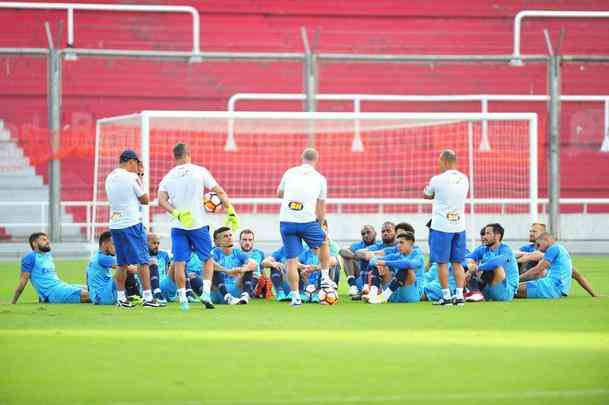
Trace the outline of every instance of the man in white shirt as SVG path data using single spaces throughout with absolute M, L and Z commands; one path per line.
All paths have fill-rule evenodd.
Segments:
M 433 177 L 424 191 L 424 199 L 434 199 L 429 237 L 430 255 L 430 261 L 438 264 L 438 277 L 441 285 L 443 298 L 433 304 L 440 305 L 464 305 L 463 290 L 465 278 L 463 268 L 461 264 L 466 254 L 466 242 L 464 213 L 465 201 L 469 188 L 468 178 L 456 169 L 457 165 L 456 152 L 447 149 L 441 152 L 439 163 L 441 174 Z M 448 262 L 452 263 L 456 284 L 456 295 L 452 298 L 448 283 Z
M 139 159 L 136 153 L 132 150 L 124 150 L 120 156 L 119 161 L 119 167 L 113 170 L 107 177 L 105 183 L 105 190 L 110 206 L 110 216 L 109 227 L 115 247 L 118 268 L 116 272 L 117 298 L 117 305 L 123 307 L 130 307 L 134 305 L 128 301 L 125 295 L 125 283 L 127 275 L 127 267 L 131 265 L 137 265 L 142 283 L 144 300 L 143 305 L 147 307 L 157 307 L 161 306 L 153 298 L 150 285 L 150 278 L 148 266 L 149 260 L 146 233 L 142 224 L 140 204 L 148 204 L 149 200 L 148 194 L 143 190 L 141 181 L 137 175 Z
M 278 196 L 283 199 L 280 211 L 280 230 L 287 260 L 288 282 L 291 292 L 291 306 L 298 306 L 302 304 L 299 292 L 298 257 L 302 250 L 303 239 L 312 250 L 319 250 L 322 278 L 322 288 L 330 288 L 335 287 L 329 276 L 329 249 L 328 240 L 321 226 L 325 218 L 325 201 L 327 194 L 327 180 L 315 168 L 319 158 L 318 152 L 314 149 L 308 147 L 302 154 L 302 165 L 288 169 L 284 174 L 278 188 Z
M 191 157 L 187 144 L 179 143 L 173 147 L 173 153 L 175 165 L 165 176 L 159 184 L 159 205 L 173 216 L 171 227 L 172 251 L 175 268 L 175 280 L 181 309 L 185 310 L 189 309 L 185 286 L 185 264 L 193 252 L 197 255 L 203 264 L 203 290 L 200 298 L 203 305 L 209 309 L 213 309 L 210 293 L 213 274 L 214 270 L 211 255 L 212 244 L 209 232 L 209 225 L 203 205 L 203 201 L 205 189 L 211 189 L 219 196 L 227 213 L 226 224 L 231 226 L 235 230 L 239 227 L 238 219 L 226 193 L 206 168 L 191 163 Z

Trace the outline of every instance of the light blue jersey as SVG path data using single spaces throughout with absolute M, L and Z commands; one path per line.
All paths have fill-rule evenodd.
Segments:
M 319 263 L 319 258 L 311 249 L 307 248 L 301 253 L 302 254 L 298 257 L 298 261 L 303 264 L 306 265 L 318 266 L 320 262 Z M 320 279 L 321 272 L 318 269 L 317 271 L 311 272 L 308 276 L 307 284 L 309 285 L 314 284 L 312 285 L 317 285 L 317 283 Z
M 216 247 L 211 252 L 212 259 L 218 264 L 223 267 L 227 269 L 232 269 L 237 267 L 241 267 L 248 262 L 249 259 L 247 255 L 239 250 L 233 249 L 231 253 L 227 255 L 220 248 Z M 226 273 L 224 282 L 227 289 L 230 290 L 235 289 L 238 278 Z
M 26 272 L 30 274 L 30 280 L 41 301 L 52 303 L 80 303 L 80 298 L 81 286 L 77 285 L 68 284 L 60 280 L 56 272 L 52 254 L 49 252 L 31 252 L 21 259 L 21 272 Z
M 516 259 L 511 249 L 508 245 L 501 243 L 495 250 L 485 245 L 480 245 L 465 258 L 473 260 L 478 263 L 478 268 L 483 271 L 487 271 L 492 270 L 498 267 L 503 267 L 506 274 L 507 285 L 515 291 L 517 289 L 519 281 L 519 273 Z
M 202 268 L 203 264 L 198 255 L 193 253 L 190 257 L 188 261 L 186 263 L 186 272 L 189 273 L 194 273 L 198 275 L 199 276 L 201 276 L 202 272 Z
M 62 284 L 56 272 L 52 254 L 49 252 L 31 252 L 21 259 L 21 271 L 24 272 L 30 273 L 30 280 L 39 297 L 45 302 L 48 297 L 52 289 Z
M 549 262 L 550 266 L 547 270 L 547 275 L 562 295 L 567 296 L 570 289 L 572 274 L 572 263 L 571 258 L 567 250 L 561 244 L 555 243 L 548 248 L 544 254 L 544 259 Z
M 520 247 L 520 251 L 528 253 L 531 253 L 537 250 L 537 248 L 535 244 L 533 243 L 529 243 Z
M 385 263 L 395 275 L 401 270 L 411 270 L 415 272 L 416 279 L 414 284 L 402 286 L 395 291 L 390 298 L 390 302 L 418 302 L 423 294 L 425 283 L 424 274 L 425 262 L 424 257 L 420 249 L 415 247 L 407 256 L 400 252 L 388 255 L 383 259 Z
M 114 286 L 114 281 L 112 277 L 112 267 L 117 265 L 116 256 L 104 254 L 106 253 L 99 251 L 89 259 L 87 270 L 87 283 L 91 302 L 95 304 L 103 304 L 107 305 L 115 302 L 115 298 L 114 294 L 116 290 Z
M 287 256 L 286 256 L 284 247 L 282 247 L 272 252 L 271 255 L 274 259 L 276 261 L 281 263 L 285 263 L 287 260 Z
M 159 250 L 156 256 L 150 256 L 156 258 L 157 266 L 158 266 L 159 278 L 167 277 L 171 261 L 169 253 L 163 250 Z M 195 256 L 197 255 L 192 255 Z
M 245 251 L 239 248 L 235 249 L 245 254 L 248 258 L 253 260 L 255 261 L 257 265 L 256 270 L 255 270 L 253 275 L 255 278 L 259 278 L 263 272 L 262 265 L 262 261 L 264 260 L 265 256 L 264 252 L 258 249 L 253 249 L 249 251 Z

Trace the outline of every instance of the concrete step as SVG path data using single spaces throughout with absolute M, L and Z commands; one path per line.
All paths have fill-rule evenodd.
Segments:
M 34 168 L 30 166 L 25 166 L 25 167 L 13 169 L 14 170 L 3 170 L 0 166 L 0 182 L 3 178 L 8 177 L 12 178 L 15 177 L 32 177 L 37 176 Z
M 38 176 L 10 176 L 6 175 L 4 176 L 0 176 L 0 189 L 11 189 L 34 188 L 43 187 L 43 181 L 42 177 Z
M 0 201 L 48 201 L 49 192 L 47 187 L 37 187 L 25 188 L 21 187 L 17 188 L 8 187 L 0 189 Z

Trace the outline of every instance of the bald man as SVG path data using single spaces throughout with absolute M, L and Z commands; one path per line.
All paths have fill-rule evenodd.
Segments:
M 447 149 L 440 154 L 439 163 L 441 174 L 432 177 L 424 192 L 424 198 L 433 200 L 432 217 L 429 236 L 430 254 L 430 262 L 437 263 L 439 280 L 442 288 L 442 298 L 433 304 L 442 306 L 464 305 L 463 289 L 465 280 L 464 270 L 461 264 L 466 256 L 465 214 L 465 202 L 469 187 L 469 182 L 467 177 L 457 169 L 457 157 L 454 151 Z M 451 263 L 456 282 L 456 293 L 452 298 L 448 283 L 448 263 Z
M 302 251 L 302 241 L 306 242 L 310 249 L 315 251 L 319 250 L 319 257 L 322 280 L 321 285 L 325 288 L 331 288 L 334 284 L 329 276 L 329 246 L 327 237 L 321 226 L 325 219 L 325 202 L 327 194 L 327 180 L 315 169 L 319 159 L 319 153 L 313 148 L 306 148 L 302 154 L 302 164 L 287 170 L 282 177 L 277 193 L 282 200 L 280 212 L 280 230 L 287 260 L 288 282 L 290 287 L 291 305 L 299 307 L 302 303 L 299 291 L 298 258 Z

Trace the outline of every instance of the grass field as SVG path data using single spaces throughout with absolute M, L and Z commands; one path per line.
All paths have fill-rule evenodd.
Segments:
M 18 263 L 0 263 L 0 403 L 133 403 L 152 404 L 185 403 L 235 404 L 364 403 L 531 403 L 609 403 L 609 298 L 589 298 L 576 283 L 569 298 L 553 301 L 522 300 L 509 303 L 469 304 L 462 308 L 435 308 L 430 303 L 372 306 L 343 299 L 336 307 L 309 305 L 295 309 L 283 303 L 257 301 L 248 306 L 222 307 L 210 312 L 196 306 L 185 314 L 174 305 L 158 310 L 139 307 L 133 310 L 87 305 L 38 305 L 31 285 L 23 293 L 19 305 L 8 305 L 18 278 Z M 609 295 L 609 257 L 577 257 L 574 263 L 600 294 Z M 82 283 L 85 261 L 57 261 L 58 273 L 68 281 Z

